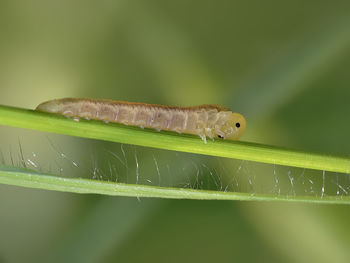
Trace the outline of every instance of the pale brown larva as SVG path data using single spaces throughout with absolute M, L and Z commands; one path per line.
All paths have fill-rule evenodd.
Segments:
M 212 139 L 217 138 L 223 138 L 233 140 L 237 140 L 245 130 L 246 126 L 246 120 L 240 113 L 233 113 L 227 108 L 216 105 L 206 105 L 187 107 L 180 107 L 141 103 L 133 103 L 124 101 L 102 100 L 71 98 L 58 99 L 47 101 L 37 106 L 36 110 L 59 114 L 69 117 L 99 120 L 124 124 L 129 125 L 155 129 L 159 131 L 162 130 L 174 131 L 180 133 L 192 134 L 199 135 L 206 144 L 206 136 Z

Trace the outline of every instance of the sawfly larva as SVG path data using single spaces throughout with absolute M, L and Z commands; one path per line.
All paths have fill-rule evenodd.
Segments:
M 174 131 L 180 133 L 199 135 L 206 144 L 206 136 L 211 139 L 218 138 L 222 138 L 232 140 L 237 140 L 245 130 L 246 126 L 246 120 L 240 113 L 234 113 L 228 108 L 216 105 L 204 105 L 188 107 L 181 107 L 121 101 L 72 98 L 65 98 L 63 99 L 51 100 L 38 105 L 36 109 L 40 111 L 59 114 L 69 117 L 73 117 L 78 120 L 80 118 L 100 120 L 145 128 L 152 128 L 159 131 L 162 130 Z

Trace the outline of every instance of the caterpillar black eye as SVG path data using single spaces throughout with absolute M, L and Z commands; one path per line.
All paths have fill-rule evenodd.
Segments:
M 240 123 L 237 122 L 235 125 L 238 129 L 240 127 Z
M 218 134 L 218 138 L 222 138 L 221 139 L 224 137 L 219 135 Z

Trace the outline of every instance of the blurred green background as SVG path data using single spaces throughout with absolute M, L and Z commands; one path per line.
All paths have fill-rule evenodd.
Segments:
M 33 108 L 42 101 L 64 97 L 91 97 L 185 106 L 208 103 L 225 105 L 247 117 L 248 125 L 244 140 L 308 150 L 350 155 L 349 99 L 350 95 L 350 1 L 344 1 L 181 1 L 41 1 L 0 1 L 0 104 L 29 108 Z M 350 212 L 349 206 L 280 203 L 168 200 L 110 197 L 53 192 L 0 185 L 0 262 L 214 262 L 349 262 L 350 229 L 348 225 Z M 4 127 L 0 130 L 1 153 L 18 157 L 18 140 L 23 141 L 24 152 L 44 151 L 50 147 L 45 134 Z M 57 145 L 70 145 L 75 139 L 57 136 L 54 140 Z M 76 158 L 85 151 L 82 146 L 67 151 Z M 145 163 L 150 156 L 141 149 L 140 157 Z M 272 169 L 253 175 L 261 178 Z M 350 184 L 349 179 L 343 185 L 347 190 Z M 84 140 L 84 144 L 91 147 L 92 142 Z M 164 163 L 173 161 L 165 158 Z

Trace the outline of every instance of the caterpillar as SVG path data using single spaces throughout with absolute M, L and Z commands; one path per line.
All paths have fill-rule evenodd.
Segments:
M 246 127 L 246 120 L 240 113 L 234 113 L 228 108 L 217 105 L 204 105 L 188 107 L 181 107 L 142 103 L 122 101 L 86 99 L 76 98 L 64 98 L 62 99 L 57 99 L 44 102 L 37 106 L 36 110 L 46 112 L 58 114 L 77 119 L 81 118 L 99 120 L 135 126 L 142 128 L 152 128 L 158 130 L 167 130 L 182 133 L 198 135 L 206 144 L 206 137 L 211 139 L 218 138 L 233 140 L 237 140 L 243 133 Z

